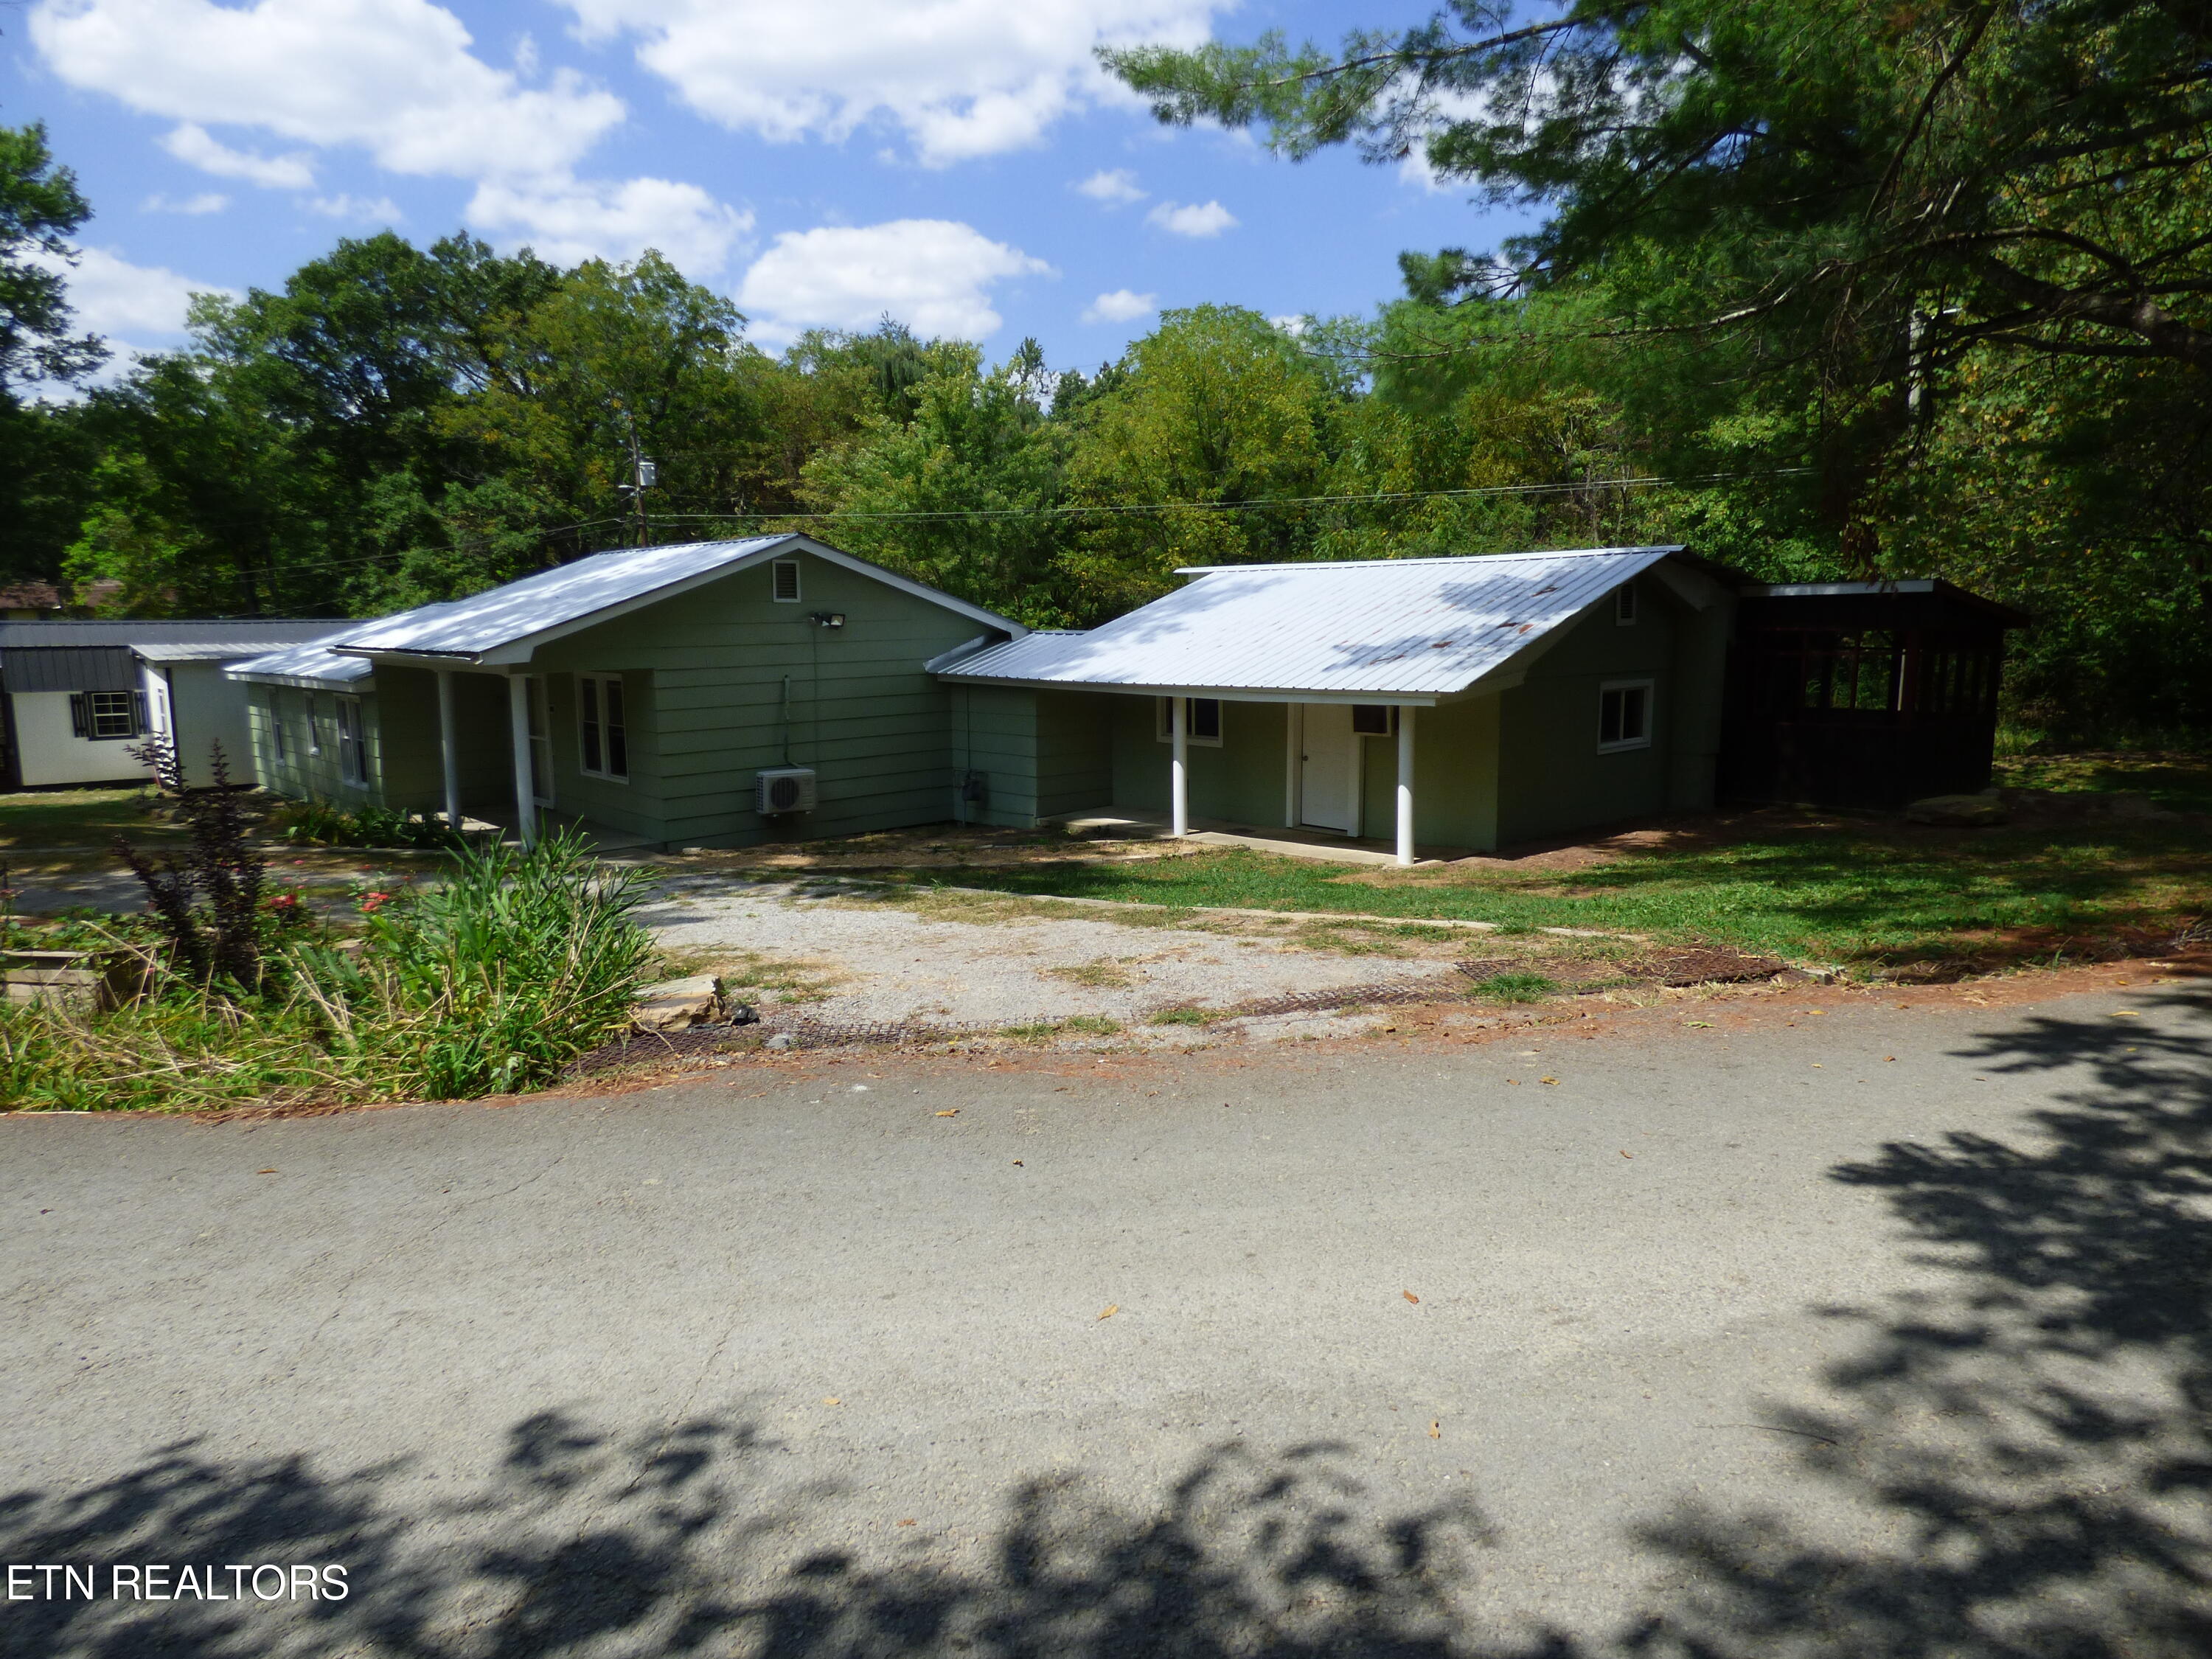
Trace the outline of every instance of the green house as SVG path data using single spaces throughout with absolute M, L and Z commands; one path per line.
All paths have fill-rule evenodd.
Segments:
M 498 821 L 532 839 L 545 818 L 580 820 L 634 845 L 729 847 L 792 835 L 842 835 L 953 817 L 951 690 L 929 672 L 934 658 L 1024 635 L 1021 625 L 799 535 L 605 552 L 472 597 L 339 627 L 324 637 L 237 665 L 230 673 L 249 684 L 255 774 L 261 786 L 284 795 Z
M 939 678 L 957 687 L 955 756 L 994 822 L 1018 824 L 1099 810 L 1163 816 L 1176 836 L 1201 823 L 1388 840 L 1407 864 L 1419 846 L 1470 851 L 1639 816 L 1712 805 L 1736 581 L 1677 545 L 1483 556 L 1200 568 L 1183 588 L 1097 629 L 994 641 L 944 665 Z

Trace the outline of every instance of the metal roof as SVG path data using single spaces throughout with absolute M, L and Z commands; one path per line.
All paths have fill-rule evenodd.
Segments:
M 354 655 L 342 655 L 329 649 L 329 641 L 336 636 L 325 634 L 322 638 L 301 643 L 228 666 L 227 678 L 241 681 L 341 690 L 362 690 L 368 689 L 374 665 L 366 659 Z
M 0 621 L 0 653 L 12 648 L 59 648 L 95 647 L 134 647 L 139 644 L 246 641 L 249 650 L 266 649 L 271 645 L 316 637 L 341 624 L 334 619 L 279 619 L 234 618 L 225 620 L 191 620 Z
M 1203 568 L 1189 585 L 1101 627 L 1079 635 L 1036 635 L 984 648 L 939 671 L 954 682 L 1102 686 L 1136 690 L 1354 694 L 1429 698 L 1461 692 L 1500 668 L 1637 574 L 1681 549 L 1669 545 L 1474 556 Z
M 358 625 L 332 642 L 343 650 L 376 655 L 444 657 L 484 664 L 525 662 L 537 644 L 675 594 L 781 553 L 803 551 L 836 562 L 1018 637 L 1021 625 L 805 537 L 781 535 L 726 541 L 684 544 L 604 552 L 465 599 L 420 608 Z
M 10 694 L 60 691 L 130 690 L 138 688 L 140 669 L 129 649 L 120 645 L 64 648 L 13 647 L 6 653 L 0 688 Z
M 218 662 L 249 658 L 268 653 L 270 641 L 233 639 L 205 642 L 134 642 L 131 651 L 139 659 L 149 663 Z

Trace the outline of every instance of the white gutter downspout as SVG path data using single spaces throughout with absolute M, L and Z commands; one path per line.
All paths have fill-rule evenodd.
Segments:
M 1188 797 L 1188 700 L 1178 696 L 1171 697 L 1171 769 L 1170 788 L 1171 835 L 1180 840 L 1189 834 Z
M 1395 863 L 1401 866 L 1411 866 L 1415 863 L 1413 817 L 1414 737 L 1414 707 L 1402 705 L 1398 708 Z

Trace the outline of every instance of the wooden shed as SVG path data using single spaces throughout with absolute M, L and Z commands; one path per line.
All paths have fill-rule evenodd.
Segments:
M 1930 795 L 1980 791 L 1990 783 L 2006 631 L 2027 623 L 2027 615 L 1936 580 L 1887 582 L 1753 586 L 1742 590 L 1730 654 L 1720 761 L 1720 797 L 1729 801 L 1889 809 Z

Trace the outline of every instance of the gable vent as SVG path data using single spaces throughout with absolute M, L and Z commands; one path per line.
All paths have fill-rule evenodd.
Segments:
M 798 603 L 801 599 L 800 568 L 797 560 L 780 560 L 772 562 L 772 589 L 774 599 L 777 602 Z

